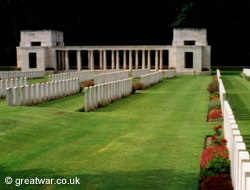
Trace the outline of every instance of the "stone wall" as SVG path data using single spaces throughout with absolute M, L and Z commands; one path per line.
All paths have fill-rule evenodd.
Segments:
M 176 76 L 176 70 L 161 70 L 163 73 L 163 78 L 167 78 L 165 79 L 171 78 L 175 78 Z
M 31 46 L 31 42 L 41 42 L 41 46 L 44 47 L 51 47 L 60 45 L 62 46 L 64 45 L 63 34 L 63 33 L 59 31 L 47 30 L 42 30 L 40 31 L 21 31 L 21 37 L 20 46 L 23 47 L 29 47 Z
M 184 45 L 184 41 L 195 41 L 195 45 L 202 46 L 206 46 L 207 44 L 207 33 L 206 29 L 195 29 L 189 28 L 191 29 L 185 28 L 181 28 L 179 29 L 174 29 L 173 33 L 173 45 L 179 46 L 183 46 Z
M 20 67 L 22 71 L 44 71 L 47 63 L 48 61 L 48 49 L 45 47 L 31 47 L 23 48 L 17 47 L 17 66 L 19 69 Z M 29 65 L 29 53 L 36 53 L 36 68 L 30 68 Z

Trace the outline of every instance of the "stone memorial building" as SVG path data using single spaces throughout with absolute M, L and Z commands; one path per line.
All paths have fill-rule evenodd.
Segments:
M 50 30 L 34 31 L 21 31 L 21 38 L 20 45 L 17 49 L 17 66 L 24 71 L 49 70 L 62 71 L 87 69 L 91 70 L 98 69 L 104 70 L 111 69 L 124 69 L 128 70 L 137 69 L 149 69 L 153 70 L 176 69 L 177 74 L 193 74 L 195 70 L 196 74 L 204 74 L 209 73 L 211 64 L 211 48 L 207 42 L 207 34 L 206 29 L 173 29 L 173 40 L 172 45 L 153 45 L 119 46 L 64 46 L 63 32 Z

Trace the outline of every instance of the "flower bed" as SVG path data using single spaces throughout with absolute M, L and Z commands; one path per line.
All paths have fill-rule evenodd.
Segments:
M 217 76 L 213 76 L 213 79 L 211 83 L 209 83 L 207 90 L 210 94 L 210 101 L 208 105 L 208 119 L 207 117 L 208 122 L 215 122 L 222 121 L 222 117 L 221 104 L 219 94 L 219 84 L 217 78 Z
M 200 190 L 217 189 L 222 189 L 229 190 L 233 189 L 231 180 L 230 175 L 230 169 L 229 152 L 226 146 L 227 141 L 224 137 L 222 133 L 222 127 L 223 126 L 219 125 L 215 127 L 214 128 L 214 133 L 213 135 L 206 138 L 206 140 L 205 147 L 201 155 L 200 168 Z

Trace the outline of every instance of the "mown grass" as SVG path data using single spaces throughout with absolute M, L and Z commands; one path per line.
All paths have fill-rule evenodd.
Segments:
M 250 121 L 250 103 L 249 99 L 250 91 L 250 82 L 240 77 L 240 73 L 238 70 L 238 74 L 224 75 L 224 71 L 222 74 L 222 79 L 225 86 L 226 91 L 227 95 L 226 97 L 230 104 L 232 108 L 233 112 L 235 116 L 240 129 L 242 135 L 247 146 L 248 151 L 250 151 L 250 127 L 249 129 Z
M 83 94 L 77 95 L 35 106 L 27 107 L 7 107 L 4 100 L 0 100 L 0 174 L 1 178 L 0 189 L 96 189 L 100 190 L 127 189 L 131 190 L 146 189 L 190 190 L 198 188 L 200 154 L 203 149 L 204 137 L 212 133 L 211 126 L 215 126 L 206 122 L 208 98 L 206 87 L 211 80 L 211 76 L 198 76 L 194 78 L 190 76 L 180 76 L 175 79 L 166 80 L 152 87 L 113 103 L 108 106 L 89 113 L 77 112 L 78 108 L 83 105 Z M 5 176 L 28 178 L 56 178 L 60 177 L 67 178 L 79 176 L 81 185 L 23 185 L 17 188 L 13 185 L 4 185 Z

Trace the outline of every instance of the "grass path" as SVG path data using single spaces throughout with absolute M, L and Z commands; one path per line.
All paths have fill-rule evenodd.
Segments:
M 0 100 L 0 174 L 1 178 L 0 189 L 15 189 L 14 185 L 5 186 L 3 181 L 6 176 L 31 178 L 38 177 L 54 178 L 61 177 L 69 178 L 79 176 L 81 185 L 23 185 L 17 189 L 60 189 L 111 190 L 115 189 L 124 190 L 152 189 L 159 190 L 165 189 L 169 190 L 192 189 L 197 189 L 198 184 L 200 154 L 203 148 L 204 137 L 211 132 L 210 125 L 206 121 L 208 98 L 206 87 L 211 80 L 211 76 L 201 76 L 194 78 L 190 76 L 180 76 L 175 79 L 167 80 L 152 87 L 93 112 L 83 113 L 74 111 L 83 104 L 82 94 L 36 106 L 28 107 L 7 107 L 4 100 Z
M 240 129 L 242 135 L 246 144 L 248 151 L 250 151 L 250 97 L 250 82 L 240 77 L 239 72 L 229 73 L 231 72 L 226 72 L 222 73 L 222 78 L 227 94 L 227 98 L 231 106 L 235 116 Z

